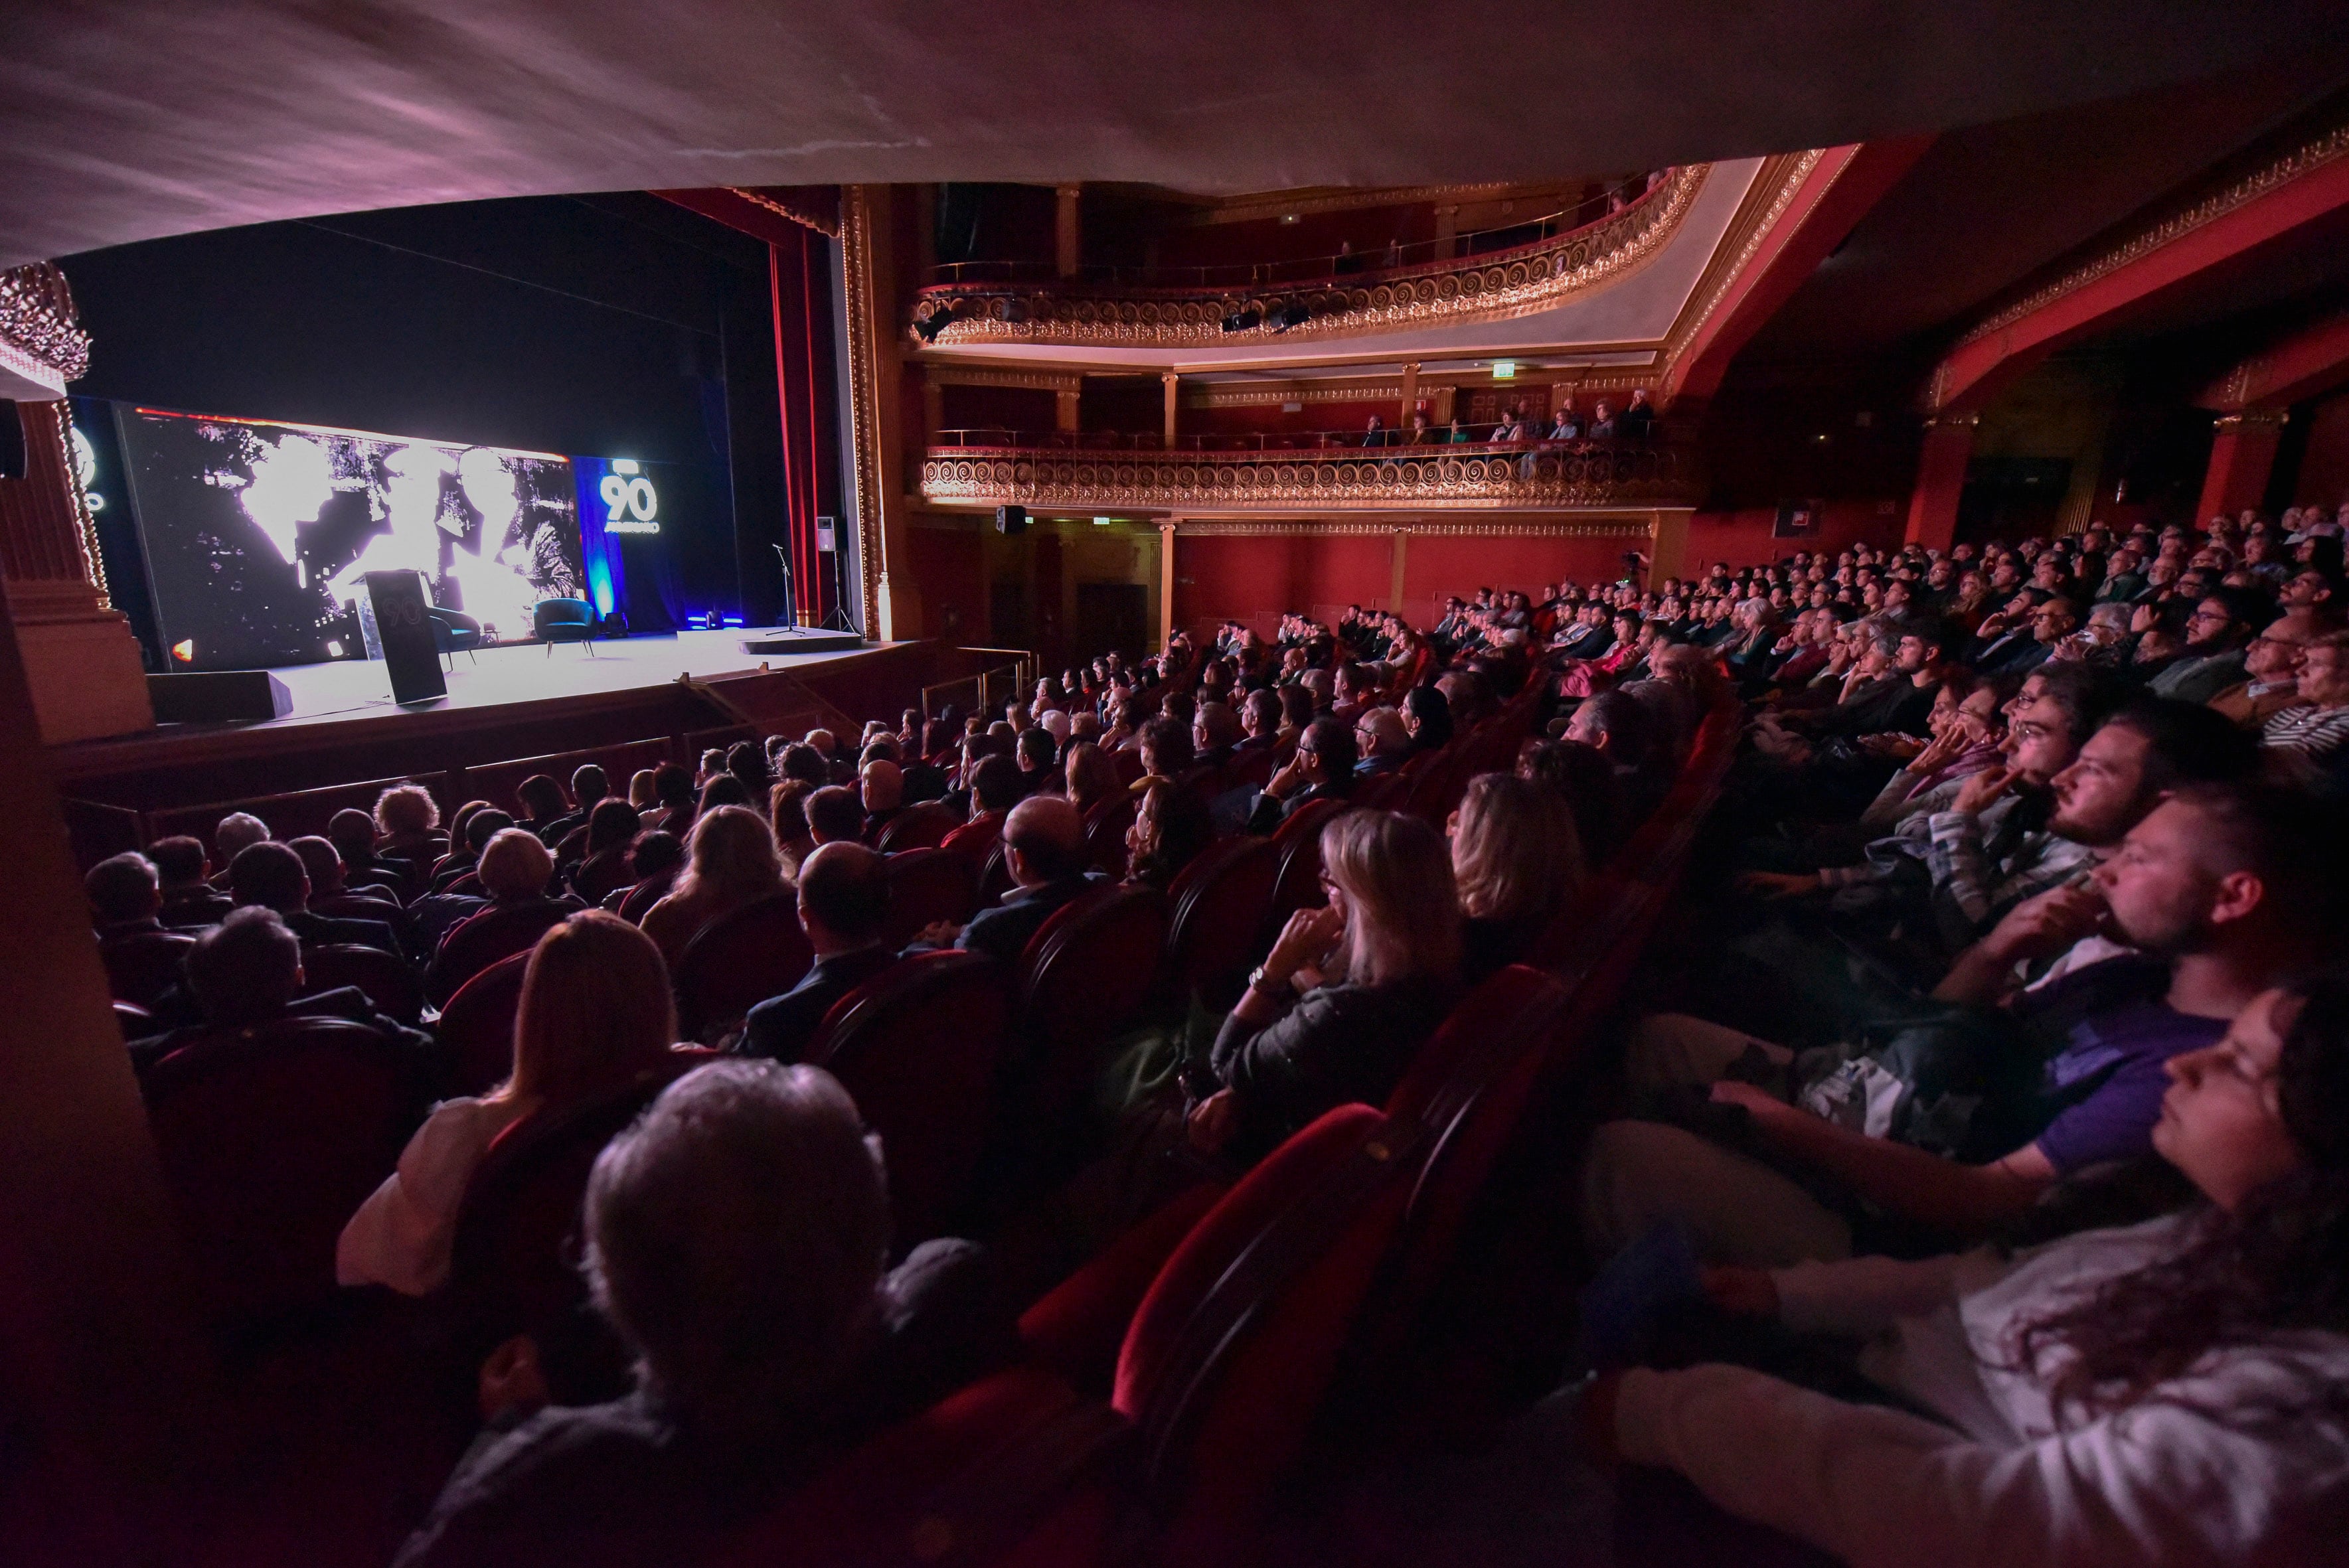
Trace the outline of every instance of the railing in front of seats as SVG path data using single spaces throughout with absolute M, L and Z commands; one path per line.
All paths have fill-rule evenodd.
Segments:
M 934 695 L 970 691 L 974 701 L 963 709 L 965 716 L 992 714 L 994 699 L 999 696 L 1008 700 L 1022 697 L 1032 689 L 1037 678 L 1038 658 L 1031 651 L 967 646 L 957 651 L 966 653 L 1012 655 L 1009 663 L 992 665 L 968 676 L 924 686 L 919 695 L 919 708 L 925 723 L 933 718 L 947 704 L 934 700 Z
M 1667 441 L 1587 440 L 1516 445 L 1433 446 L 1247 453 L 1062 451 L 992 448 L 932 448 L 921 464 L 920 492 L 925 500 L 947 503 L 1081 510 L 1335 511 L 1406 507 L 1433 510 L 1516 509 L 1573 511 L 1694 505 L 1701 484 L 1694 452 Z
M 1496 451 L 1521 452 L 1529 447 L 1557 447 L 1569 440 L 1647 444 L 1651 438 L 1583 437 L 1554 439 L 1540 431 L 1519 439 L 1500 439 L 1500 424 L 1464 425 L 1458 441 L 1443 427 L 1431 427 L 1421 436 L 1402 427 L 1382 427 L 1376 440 L 1367 429 L 1206 432 L 1177 436 L 1170 448 L 1160 432 L 1024 430 L 998 426 L 944 428 L 936 431 L 934 448 L 1056 451 L 1113 451 L 1196 453 L 1268 453 L 1344 451 L 1449 449 L 1458 457 Z

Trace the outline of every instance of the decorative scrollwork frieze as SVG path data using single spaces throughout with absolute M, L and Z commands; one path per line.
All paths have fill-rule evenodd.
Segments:
M 0 272 L 0 366 L 61 396 L 65 384 L 80 377 L 87 371 L 91 337 L 80 325 L 64 274 L 49 263 L 34 263 Z
M 1502 508 L 1570 511 L 1686 505 L 1694 496 L 1691 465 L 1680 449 L 1659 443 L 1588 443 L 1510 453 L 1453 455 L 1281 454 L 1212 455 L 1085 453 L 934 449 L 922 465 L 921 494 L 931 501 L 1057 508 L 1244 510 L 1306 506 L 1317 510 Z
M 1658 188 L 1601 222 L 1512 251 L 1394 269 L 1355 279 L 1235 288 L 1172 289 L 1081 284 L 975 284 L 926 288 L 917 298 L 908 330 L 916 344 L 1023 343 L 1164 348 L 1332 338 L 1468 321 L 1503 319 L 1554 307 L 1567 298 L 1613 281 L 1655 253 L 1683 220 L 1708 172 L 1705 165 L 1674 169 Z M 1251 325 L 1226 329 L 1235 319 Z

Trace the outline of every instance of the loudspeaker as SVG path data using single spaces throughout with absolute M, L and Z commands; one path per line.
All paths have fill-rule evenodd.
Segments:
M 445 676 L 429 618 L 422 578 L 415 571 L 388 571 L 365 573 L 364 577 L 396 703 L 404 705 L 446 696 Z
M 815 520 L 816 547 L 819 552 L 831 553 L 836 550 L 836 522 L 834 517 L 819 515 Z
M 1024 531 L 1030 524 L 1025 507 L 1018 505 L 1008 505 L 998 508 L 995 517 L 995 526 L 999 533 L 1012 535 Z
M 22 480 L 26 476 L 27 447 L 18 403 L 0 398 L 0 480 Z
M 150 674 L 146 678 L 158 723 L 258 722 L 284 717 L 291 711 L 290 691 L 267 670 Z

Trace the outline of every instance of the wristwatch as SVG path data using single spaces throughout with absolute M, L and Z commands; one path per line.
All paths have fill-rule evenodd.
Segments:
M 1247 976 L 1247 985 L 1248 989 L 1269 996 L 1278 995 L 1283 982 L 1268 980 L 1267 966 L 1260 965 Z

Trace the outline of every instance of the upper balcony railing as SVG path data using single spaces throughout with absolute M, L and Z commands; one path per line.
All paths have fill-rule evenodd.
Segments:
M 1040 449 L 996 446 L 932 447 L 921 463 L 920 493 L 931 501 L 1088 511 L 1153 511 L 1193 513 L 1327 512 L 1373 511 L 1630 511 L 1693 505 L 1701 487 L 1694 451 L 1671 441 L 1610 438 L 1559 442 L 1481 443 L 1253 452 Z
M 1580 211 L 1569 211 L 1482 237 L 1505 247 L 1413 261 L 1410 253 L 1442 242 L 1405 248 L 1399 258 L 1386 253 L 1239 267 L 1234 280 L 1164 285 L 1131 277 L 1152 269 L 1096 269 L 1107 275 L 1025 280 L 971 278 L 936 284 L 918 291 L 907 325 L 916 344 L 1035 343 L 1190 348 L 1281 335 L 1308 337 L 1427 325 L 1543 308 L 1608 281 L 1661 246 L 1677 228 L 1706 176 L 1707 165 L 1661 170 L 1635 198 L 1589 221 L 1565 224 Z M 1291 266 L 1313 272 L 1309 278 L 1280 275 Z M 1454 246 L 1480 237 L 1454 236 Z
M 1081 266 L 1072 279 L 1062 276 L 1050 263 L 982 260 L 940 263 L 931 268 L 931 287 L 988 283 L 1071 284 L 1151 289 L 1254 288 L 1278 284 L 1313 284 L 1359 276 L 1378 276 L 1431 263 L 1469 259 L 1537 245 L 1620 212 L 1665 177 L 1662 171 L 1619 181 L 1579 203 L 1514 223 L 1366 251 L 1344 250 L 1315 256 L 1226 263 Z
M 1375 440 L 1365 428 L 1324 430 L 1235 431 L 1179 434 L 1170 447 L 1160 432 L 1022 430 L 1003 427 L 971 427 L 938 429 L 935 437 L 935 447 L 1064 451 L 1274 452 L 1452 448 L 1464 453 L 1470 446 L 1513 451 L 1561 445 L 1539 431 L 1520 440 L 1502 440 L 1502 424 L 1463 424 L 1456 440 L 1446 428 L 1433 427 L 1416 439 L 1407 428 L 1381 428 Z

